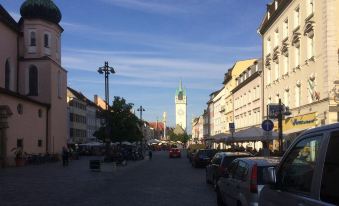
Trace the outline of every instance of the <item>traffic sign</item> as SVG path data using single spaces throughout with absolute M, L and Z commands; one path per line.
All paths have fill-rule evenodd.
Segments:
M 274 123 L 270 120 L 264 120 L 262 123 L 262 129 L 266 131 L 272 131 L 274 127 Z
M 236 132 L 235 131 L 235 124 L 233 123 L 229 123 L 229 131 L 232 133 Z

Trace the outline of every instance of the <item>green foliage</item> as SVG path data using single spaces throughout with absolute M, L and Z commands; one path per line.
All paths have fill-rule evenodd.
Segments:
M 168 135 L 170 140 L 173 141 L 180 141 L 184 143 L 188 143 L 186 142 L 191 138 L 186 132 L 183 134 L 175 134 L 172 130 L 171 132 L 170 130 Z
M 125 99 L 120 97 L 114 97 L 113 105 L 111 107 L 109 111 L 104 111 L 103 114 L 106 120 L 105 126 L 100 128 L 99 130 L 94 133 L 94 136 L 104 141 L 107 140 L 114 142 L 131 141 L 129 142 L 140 141 L 143 139 L 143 135 L 141 131 L 142 122 L 131 112 L 133 105 L 132 103 L 127 103 Z

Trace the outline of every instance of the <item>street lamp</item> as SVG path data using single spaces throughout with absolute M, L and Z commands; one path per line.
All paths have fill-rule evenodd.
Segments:
M 109 74 L 114 74 L 115 72 L 114 68 L 108 66 L 108 62 L 106 61 L 104 66 L 103 67 L 99 67 L 98 69 L 98 73 L 100 74 L 104 74 L 105 76 L 105 96 L 106 106 L 106 110 L 108 110 L 109 106 Z
M 142 122 L 142 112 L 146 110 L 141 106 L 136 110 L 140 112 L 140 119 Z
M 114 74 L 115 72 L 113 67 L 109 67 L 108 63 L 109 62 L 105 61 L 105 65 L 103 67 L 99 67 L 98 69 L 98 73 L 100 74 L 104 74 L 105 76 L 105 98 L 106 108 L 106 112 L 108 112 L 109 108 L 109 74 Z M 108 151 L 109 147 L 109 142 L 110 142 L 108 137 L 110 132 L 108 126 L 108 114 L 106 114 L 105 117 L 105 123 L 106 125 L 105 130 L 106 136 L 105 134 L 106 150 L 106 155 L 110 154 L 109 153 Z

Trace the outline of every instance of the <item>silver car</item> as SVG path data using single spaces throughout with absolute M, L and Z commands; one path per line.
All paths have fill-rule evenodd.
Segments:
M 259 205 L 286 205 L 290 206 L 295 205 L 299 206 L 320 205 L 339 205 L 339 123 L 324 126 L 308 130 L 297 137 L 284 155 L 279 165 L 275 168 L 269 168 L 267 177 L 269 177 L 267 181 L 268 183 L 261 192 L 259 199 Z
M 265 170 L 270 167 L 275 166 L 279 163 L 279 158 L 269 157 L 249 157 L 247 158 L 239 158 L 234 160 L 228 167 L 228 172 L 224 176 L 220 178 L 217 184 L 217 199 L 218 205 L 237 206 L 258 205 L 259 194 L 265 183 L 264 178 Z

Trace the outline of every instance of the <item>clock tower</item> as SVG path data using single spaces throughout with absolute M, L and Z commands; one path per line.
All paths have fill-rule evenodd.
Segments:
M 175 97 L 176 113 L 176 125 L 180 125 L 186 132 L 187 120 L 187 100 L 186 91 L 182 86 L 182 81 L 180 81 L 180 83 L 179 87 L 176 91 Z

